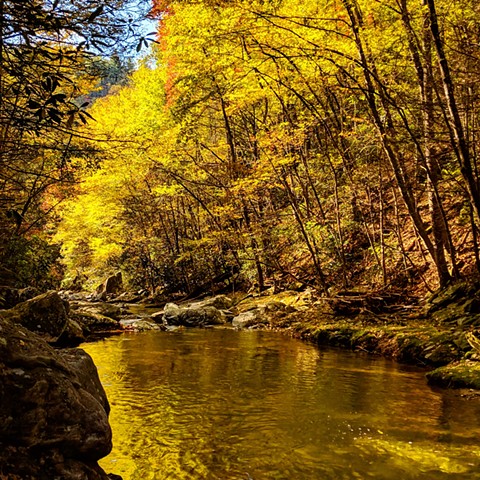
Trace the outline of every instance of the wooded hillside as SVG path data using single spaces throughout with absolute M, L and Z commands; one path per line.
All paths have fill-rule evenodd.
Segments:
M 96 121 L 89 121 L 74 142 L 82 144 L 82 155 L 70 154 L 66 160 L 80 181 L 69 188 L 70 199 L 60 204 L 61 222 L 54 241 L 61 244 L 68 279 L 84 275 L 92 280 L 120 268 L 134 285 L 154 291 L 157 287 L 190 293 L 230 277 L 261 289 L 271 285 L 299 288 L 310 284 L 324 293 L 347 288 L 413 290 L 424 293 L 460 277 L 479 273 L 478 230 L 480 219 L 480 195 L 478 172 L 480 32 L 480 6 L 474 0 L 407 0 L 225 1 L 205 0 L 201 1 L 155 1 L 152 14 L 159 19 L 158 48 L 131 77 L 129 84 L 112 90 L 87 111 Z M 48 188 L 44 189 L 54 200 L 60 195 Z

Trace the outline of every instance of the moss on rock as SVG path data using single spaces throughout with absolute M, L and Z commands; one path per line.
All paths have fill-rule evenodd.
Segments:
M 366 310 L 357 315 L 341 316 L 332 312 L 328 302 L 317 302 L 296 312 L 282 312 L 282 315 L 273 315 L 268 320 L 268 328 L 289 332 L 295 336 L 322 345 L 330 345 L 385 356 L 401 362 L 433 367 L 441 367 L 428 374 L 429 381 L 441 386 L 480 389 L 480 363 L 465 361 L 480 355 L 474 352 L 466 337 L 468 333 L 480 328 L 480 282 L 459 282 L 431 296 L 422 307 L 418 306 L 391 314 L 373 313 Z
M 450 388 L 469 388 L 480 389 L 480 363 L 469 360 L 462 360 L 438 368 L 426 374 L 429 384 Z

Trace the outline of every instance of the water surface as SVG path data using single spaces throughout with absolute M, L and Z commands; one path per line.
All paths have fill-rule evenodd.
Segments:
M 457 392 L 434 390 L 427 386 L 422 371 L 386 360 L 333 349 L 324 349 L 271 332 L 193 329 L 174 332 L 148 332 L 141 334 L 126 334 L 83 346 L 93 357 L 112 407 L 110 418 L 114 435 L 114 449 L 108 457 L 100 462 L 106 471 L 122 475 L 125 480 L 253 480 L 262 480 L 439 479 L 480 479 L 480 400 L 461 398 Z

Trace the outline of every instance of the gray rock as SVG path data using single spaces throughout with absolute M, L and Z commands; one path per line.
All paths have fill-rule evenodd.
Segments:
M 175 321 L 177 317 L 181 315 L 182 310 L 177 304 L 173 303 L 167 303 L 164 308 L 163 313 L 163 318 L 166 323 L 170 323 Z
M 247 328 L 256 325 L 265 324 L 275 318 L 279 318 L 298 310 L 293 307 L 277 300 L 266 301 L 266 304 L 258 304 L 253 308 L 250 307 L 250 310 L 244 311 L 232 319 L 232 326 L 239 328 Z
M 25 287 L 27 288 L 20 289 L 18 290 L 19 302 L 19 303 L 24 302 L 33 298 L 41 294 L 40 290 L 34 287 Z
M 228 297 L 224 295 L 219 295 L 200 301 L 190 304 L 190 308 L 194 308 L 213 307 L 220 310 L 226 310 L 230 309 L 233 305 L 233 301 Z
M 43 338 L 4 317 L 2 312 L 0 316 L 0 474 L 1 478 L 44 480 L 58 478 L 65 480 L 107 480 L 107 476 L 96 462 L 111 451 L 111 432 L 108 422 L 108 403 L 91 358 L 82 350 L 68 350 L 61 353 L 48 345 Z
M 256 309 L 244 312 L 243 312 L 233 318 L 232 322 L 232 326 L 239 328 L 247 328 L 256 325 L 260 323 L 264 323 L 264 317 L 260 309 Z
M 70 316 L 72 320 L 78 323 L 86 334 L 97 331 L 114 330 L 118 329 L 120 325 L 118 321 L 106 316 L 97 313 L 78 310 L 79 311 L 73 311 Z
M 55 343 L 55 346 L 68 347 L 72 347 L 80 345 L 81 343 L 85 341 L 85 329 L 81 327 L 79 323 L 72 318 L 68 318 L 65 328 L 60 336 Z
M 104 316 L 112 318 L 110 319 L 118 320 L 122 317 L 123 313 L 122 309 L 118 306 L 110 303 L 102 302 L 96 302 L 81 301 L 77 302 L 71 302 L 70 305 L 71 310 L 77 313 L 87 313 L 98 314 Z
M 158 311 L 151 314 L 152 321 L 153 320 L 158 323 L 162 323 L 163 321 L 164 312 L 162 311 Z
M 124 319 L 120 321 L 122 328 L 128 331 L 140 332 L 147 331 L 157 330 L 157 331 L 161 330 L 165 330 L 165 326 L 161 325 L 150 319 L 144 318 L 135 318 L 133 319 Z
M 93 332 L 117 330 L 121 327 L 119 323 L 120 318 L 122 318 L 123 312 L 121 308 L 115 305 L 104 302 L 97 302 L 80 301 L 76 302 L 71 302 L 70 307 L 71 308 L 70 319 L 80 325 L 85 335 Z
M 273 300 L 275 301 L 270 301 L 265 304 L 264 306 L 265 312 L 269 313 L 272 312 L 284 311 L 285 310 L 287 306 L 283 302 L 277 301 Z
M 235 315 L 231 310 L 220 310 L 223 314 L 225 317 L 226 322 L 230 323 L 232 322 Z
M 119 295 L 119 296 L 115 297 L 112 301 L 120 303 L 136 303 L 141 301 L 144 297 L 144 296 L 134 292 L 124 292 Z
M 37 296 L 41 294 L 39 290 L 33 287 L 29 287 L 21 289 L 16 288 L 7 286 L 0 286 L 0 307 L 6 309 L 12 308 L 18 304 L 24 302 Z
M 212 306 L 198 306 L 198 304 L 193 304 L 189 306 L 183 306 L 181 307 L 173 303 L 169 303 L 164 307 L 163 318 L 164 325 L 173 326 L 202 327 L 208 325 L 220 325 L 226 323 L 226 317 L 224 313 Z
M 69 348 L 67 349 L 57 350 L 57 353 L 67 362 L 69 366 L 76 374 L 83 388 L 93 396 L 103 407 L 107 415 L 110 411 L 110 406 L 106 394 L 98 377 L 97 369 L 92 359 L 84 350 L 76 348 Z
M 266 303 L 263 307 L 265 314 L 270 315 L 274 315 L 279 313 L 283 313 L 288 314 L 298 311 L 296 308 L 291 305 L 288 305 L 280 301 L 275 300 Z

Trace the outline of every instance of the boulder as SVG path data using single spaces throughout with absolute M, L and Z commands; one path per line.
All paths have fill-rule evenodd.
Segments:
M 94 302 L 81 301 L 77 302 L 70 302 L 70 309 L 76 313 L 90 313 L 97 314 L 108 317 L 115 320 L 120 320 L 123 314 L 122 308 L 116 305 L 104 302 Z
M 64 301 L 56 291 L 49 291 L 17 305 L 11 309 L 1 311 L 4 317 L 8 318 L 14 322 L 23 326 L 29 330 L 37 333 L 43 337 L 47 342 L 56 342 L 67 327 L 68 315 L 69 307 L 68 302 Z
M 79 345 L 86 340 L 85 337 L 85 333 L 88 333 L 84 327 L 83 329 L 78 322 L 71 318 L 68 318 L 66 326 L 62 333 L 55 343 L 55 346 L 62 347 L 73 347 Z
M 86 299 L 88 295 L 83 292 L 74 292 L 67 290 L 60 290 L 59 293 L 62 298 L 67 301 L 72 302 L 77 302 L 86 301 Z
M 164 308 L 163 313 L 163 320 L 166 324 L 170 323 L 174 324 L 181 315 L 185 308 L 183 308 L 183 309 L 176 304 L 174 303 L 167 303 Z
M 286 315 L 297 311 L 295 308 L 280 301 L 273 300 L 263 304 L 258 304 L 257 307 L 251 309 L 243 312 L 233 318 L 232 325 L 237 328 L 247 328 L 256 325 L 269 323 L 272 319 L 284 317 Z
M 21 289 L 19 289 L 7 286 L 0 286 L 0 307 L 5 309 L 9 309 L 36 296 L 40 295 L 41 292 L 37 289 L 33 287 L 29 287 Z
M 155 330 L 159 331 L 161 330 L 165 330 L 165 326 L 161 325 L 150 319 L 146 318 L 128 318 L 120 320 L 120 323 L 123 329 L 127 331 L 136 332 L 150 331 Z
M 144 299 L 146 297 L 145 296 L 135 292 L 123 292 L 112 300 L 112 301 L 120 303 L 137 303 Z
M 67 348 L 57 351 L 62 358 L 76 374 L 83 388 L 88 392 L 101 404 L 107 415 L 110 413 L 110 406 L 104 389 L 99 379 L 97 369 L 91 358 L 84 350 L 76 348 Z
M 109 406 L 95 367 L 90 357 L 81 350 L 58 351 L 49 346 L 43 338 L 6 318 L 0 314 L 0 478 L 48 480 L 58 478 L 64 480 L 107 480 L 109 476 L 98 466 L 97 461 L 111 451 L 111 431 L 108 421 Z
M 18 292 L 18 299 L 19 303 L 25 302 L 26 301 L 38 296 L 41 295 L 41 291 L 34 287 L 25 287 L 27 288 L 19 289 Z
M 247 328 L 256 325 L 269 323 L 274 320 L 285 317 L 287 315 L 298 311 L 295 307 L 286 304 L 277 300 L 270 300 L 265 303 L 251 303 L 244 305 L 248 310 L 241 311 L 232 321 L 232 326 L 239 328 Z
M 260 323 L 265 323 L 266 319 L 259 308 L 243 312 L 233 318 L 232 322 L 232 326 L 239 328 L 247 328 L 256 325 Z
M 123 286 L 123 280 L 121 272 L 117 272 L 116 274 L 108 278 L 107 279 L 104 284 L 104 290 L 107 295 L 120 293 L 121 290 Z
M 226 317 L 224 313 L 218 309 L 212 306 L 198 306 L 198 304 L 193 304 L 189 306 L 179 306 L 173 303 L 168 303 L 165 307 L 163 313 L 163 321 L 165 325 L 172 326 L 200 327 L 208 325 L 220 325 L 226 323 Z
M 294 307 L 287 305 L 281 301 L 273 300 L 268 302 L 263 306 L 262 306 L 266 314 L 269 314 L 279 312 L 293 313 L 296 309 Z
M 162 310 L 155 312 L 150 315 L 151 319 L 157 323 L 163 323 L 163 319 L 164 311 Z
M 121 272 L 117 272 L 116 274 L 111 276 L 106 279 L 104 283 L 97 287 L 96 294 L 96 298 L 100 300 L 105 300 L 109 296 L 114 295 L 118 295 L 121 291 L 123 287 L 123 280 Z
M 121 327 L 119 323 L 120 318 L 122 318 L 123 312 L 121 308 L 115 305 L 104 302 L 93 302 L 82 301 L 78 302 L 73 302 L 69 305 L 71 309 L 70 318 L 74 321 L 83 329 L 85 335 L 97 331 L 117 330 Z
M 190 304 L 190 308 L 213 307 L 220 310 L 228 310 L 233 306 L 233 302 L 230 298 L 225 295 L 219 295 L 197 302 Z
M 71 314 L 71 320 L 75 321 L 79 325 L 80 325 L 84 333 L 88 335 L 89 333 L 101 331 L 113 330 L 117 330 L 120 326 L 119 321 L 115 320 L 110 317 L 105 316 L 97 313 L 84 311 L 73 311 Z

